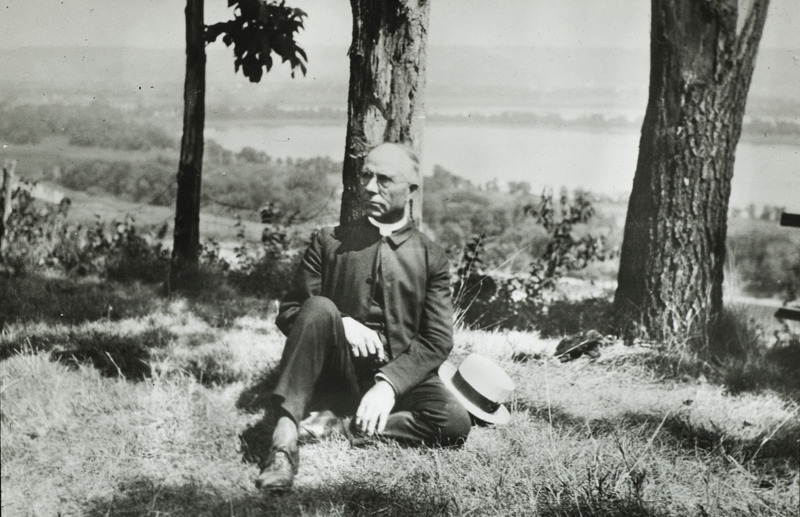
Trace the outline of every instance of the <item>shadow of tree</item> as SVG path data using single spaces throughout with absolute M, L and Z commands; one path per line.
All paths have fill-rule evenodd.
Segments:
M 679 379 L 687 376 L 693 378 L 704 376 L 712 382 L 721 384 L 733 395 L 744 393 L 759 393 L 767 389 L 775 391 L 800 403 L 800 343 L 791 343 L 786 345 L 774 346 L 744 357 L 728 356 L 712 361 L 703 360 L 699 357 L 688 354 L 655 351 L 650 354 L 636 358 L 636 362 L 658 376 L 673 379 Z
M 145 316 L 164 306 L 171 300 L 160 284 L 113 281 L 97 277 L 52 277 L 34 274 L 4 279 L 0 284 L 0 331 L 5 323 L 19 322 L 27 324 L 77 324 L 96 321 L 112 321 Z M 252 296 L 245 296 L 227 284 L 222 272 L 202 271 L 194 289 L 182 294 L 188 305 L 187 309 L 213 327 L 227 328 L 239 317 L 251 314 L 263 314 L 269 305 L 269 300 Z
M 53 278 L 32 274 L 19 277 L 7 278 L 0 285 L 0 322 L 24 322 L 73 324 L 106 319 L 111 320 L 143 316 L 150 313 L 162 303 L 156 287 L 147 285 L 125 286 L 94 277 L 80 278 Z
M 139 380 L 151 375 L 150 362 L 153 350 L 163 348 L 175 337 L 167 328 L 151 326 L 139 332 L 121 334 L 116 331 L 105 331 L 96 329 L 74 330 L 51 333 L 41 333 L 11 341 L 3 342 L 0 348 L 0 360 L 4 360 L 23 350 L 51 352 L 53 358 L 68 365 L 90 361 L 104 376 L 116 377 L 121 375 L 128 379 Z
M 462 504 L 452 494 L 417 492 L 413 494 L 393 487 L 378 489 L 368 481 L 349 480 L 320 487 L 296 486 L 293 490 L 283 493 L 262 493 L 255 490 L 237 490 L 235 495 L 226 494 L 225 490 L 199 483 L 164 486 L 146 478 L 136 478 L 119 485 L 118 492 L 111 496 L 92 498 L 84 504 L 84 513 L 89 516 L 124 515 L 202 515 L 253 516 L 258 515 L 281 516 L 305 515 L 392 516 L 404 517 L 410 515 L 422 517 L 463 515 L 469 513 L 488 515 L 497 510 L 495 501 L 486 501 L 485 508 L 462 508 Z M 618 498 L 584 502 L 544 500 L 536 507 L 537 515 L 549 517 L 572 515 L 592 515 L 604 517 L 663 517 L 668 513 L 649 508 L 641 502 L 625 498 Z
M 612 332 L 612 303 L 610 299 L 603 297 L 597 297 L 578 300 L 555 300 L 549 303 L 546 314 L 537 319 L 535 326 L 540 335 L 546 338 L 559 337 L 593 329 L 605 334 Z
M 778 464 L 785 462 L 785 469 L 797 469 L 800 458 L 800 437 L 796 426 L 785 426 L 765 441 L 766 437 L 758 436 L 748 439 L 732 435 L 712 424 L 709 426 L 692 422 L 686 414 L 676 413 L 667 416 L 647 413 L 627 412 L 613 418 L 586 419 L 575 415 L 559 407 L 553 407 L 517 402 L 513 408 L 519 411 L 528 411 L 536 417 L 550 422 L 556 428 L 577 433 L 590 433 L 596 437 L 637 429 L 649 437 L 661 426 L 659 432 L 662 436 L 667 436 L 671 442 L 688 452 L 694 452 L 699 449 L 711 453 L 719 453 L 734 458 L 741 464 L 745 464 L 757 458 L 761 462 L 769 462 L 773 460 Z

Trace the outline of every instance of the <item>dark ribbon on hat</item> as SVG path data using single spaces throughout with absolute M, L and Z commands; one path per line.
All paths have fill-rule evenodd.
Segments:
M 499 403 L 491 400 L 484 396 L 472 387 L 461 375 L 459 371 L 456 371 L 452 378 L 452 382 L 454 387 L 471 402 L 477 406 L 478 408 L 487 413 L 494 413 L 502 405 Z

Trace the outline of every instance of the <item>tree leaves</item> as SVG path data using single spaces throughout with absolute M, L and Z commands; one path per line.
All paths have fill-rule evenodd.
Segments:
M 260 0 L 228 0 L 228 6 L 234 8 L 234 19 L 207 26 L 205 33 L 206 43 L 214 42 L 220 35 L 227 47 L 233 45 L 235 70 L 240 71 L 252 82 L 260 82 L 265 68 L 268 73 L 273 65 L 272 53 L 278 54 L 282 62 L 289 62 L 294 78 L 296 69 L 306 74 L 307 55 L 303 49 L 296 44 L 295 36 L 303 27 L 304 19 L 307 15 L 304 11 L 286 6 L 284 1 L 277 3 Z

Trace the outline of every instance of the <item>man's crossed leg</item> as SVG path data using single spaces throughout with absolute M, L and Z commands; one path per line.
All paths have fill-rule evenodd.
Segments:
M 256 486 L 267 489 L 289 488 L 299 465 L 298 440 L 298 426 L 305 416 L 315 389 L 321 379 L 336 386 L 345 399 L 341 401 L 348 416 L 353 416 L 353 420 L 344 420 L 341 429 L 347 432 L 389 438 L 411 445 L 456 445 L 464 442 L 469 432 L 471 421 L 468 413 L 449 391 L 434 372 L 418 384 L 397 398 L 386 417 L 381 416 L 382 411 L 371 411 L 369 407 L 371 394 L 390 388 L 385 381 L 380 381 L 377 390 L 375 382 L 374 357 L 355 357 L 347 338 L 341 314 L 335 304 L 325 297 L 312 296 L 303 303 L 288 335 L 280 364 L 279 380 L 273 394 L 273 403 L 278 419 L 273 435 L 269 466 L 256 478 Z M 376 407 L 384 402 L 379 400 L 386 394 L 378 393 Z

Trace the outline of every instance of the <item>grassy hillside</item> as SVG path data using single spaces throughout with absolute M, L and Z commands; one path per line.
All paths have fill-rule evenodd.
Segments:
M 664 515 L 795 516 L 798 506 L 798 406 L 794 398 L 764 389 L 732 395 L 712 379 L 688 377 L 678 364 L 667 368 L 650 347 L 615 344 L 602 350 L 599 359 L 562 363 L 552 358 L 556 340 L 519 332 L 457 331 L 454 363 L 475 351 L 496 359 L 516 382 L 508 427 L 474 427 L 465 447 L 454 449 L 410 449 L 386 442 L 352 450 L 346 442 L 330 441 L 301 448 L 301 471 L 294 491 L 285 495 L 261 494 L 251 485 L 269 433 L 262 419 L 265 398 L 271 387 L 283 339 L 272 323 L 274 312 L 269 303 L 209 288 L 199 297 L 165 299 L 147 285 L 31 276 L 2 282 L 0 313 L 4 314 L 0 346 L 3 514 L 13 515 L 85 514 L 90 515 L 557 515 L 660 516 Z

